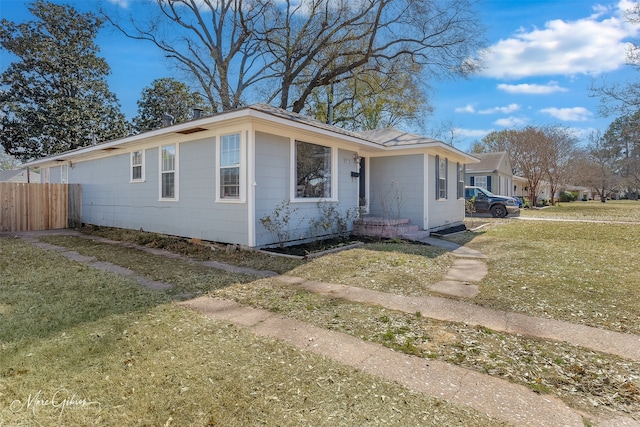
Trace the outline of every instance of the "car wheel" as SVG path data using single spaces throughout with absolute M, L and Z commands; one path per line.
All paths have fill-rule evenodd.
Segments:
M 507 213 L 507 212 L 506 208 L 502 205 L 493 205 L 490 210 L 493 217 L 497 218 L 501 218 L 506 217 Z

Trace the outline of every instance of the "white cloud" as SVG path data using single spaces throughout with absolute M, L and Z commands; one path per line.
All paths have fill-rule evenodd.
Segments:
M 583 107 L 563 108 L 559 108 L 551 107 L 549 108 L 541 109 L 540 112 L 548 114 L 557 119 L 565 121 L 586 121 L 590 119 L 593 115 L 589 110 Z
M 455 128 L 454 131 L 455 135 L 463 137 L 472 138 L 482 138 L 491 132 L 494 129 L 485 130 L 477 129 L 473 129 Z
M 505 92 L 512 94 L 549 94 L 559 92 L 567 92 L 569 89 L 561 87 L 557 82 L 552 81 L 545 85 L 533 84 L 517 84 L 513 85 L 509 84 L 498 84 L 497 88 Z
M 123 8 L 126 9 L 129 7 L 130 1 L 131 0 L 108 0 L 108 2 L 115 5 Z
M 527 123 L 527 120 L 523 118 L 513 117 L 509 117 L 507 118 L 499 119 L 494 122 L 495 125 L 507 128 L 521 126 Z
M 626 40 L 638 35 L 638 27 L 628 23 L 622 15 L 622 8 L 628 7 L 629 2 L 624 0 L 619 3 L 616 14 L 607 16 L 605 8 L 599 7 L 591 16 L 573 21 L 558 19 L 547 21 L 543 28 L 521 29 L 510 38 L 501 40 L 482 53 L 484 60 L 484 76 L 496 78 L 522 78 L 534 76 L 554 75 L 597 74 L 614 70 L 625 64 L 625 54 Z
M 466 113 L 490 114 L 501 113 L 506 114 L 514 112 L 520 109 L 520 105 L 514 103 L 504 107 L 496 107 L 480 110 L 476 110 L 473 104 L 468 104 L 463 107 L 459 107 L 454 110 L 457 113 Z
M 499 113 L 508 114 L 516 111 L 520 109 L 520 105 L 513 103 L 505 107 L 495 107 L 478 111 L 479 114 L 490 114 Z
M 459 107 L 454 110 L 457 113 L 475 113 L 475 109 L 473 105 L 472 104 L 468 104 L 464 107 Z

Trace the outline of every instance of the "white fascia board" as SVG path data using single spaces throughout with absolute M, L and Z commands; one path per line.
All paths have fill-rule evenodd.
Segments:
M 288 127 L 298 129 L 323 135 L 332 138 L 336 138 L 366 147 L 384 151 L 385 147 L 382 144 L 376 143 L 365 139 L 344 134 L 308 124 L 275 116 L 271 114 L 256 110 L 250 110 L 250 114 L 252 117 L 261 119 Z
M 419 144 L 385 147 L 387 151 L 393 152 L 400 151 L 417 151 L 424 152 L 425 149 L 441 153 L 445 155 L 452 154 L 462 158 L 465 160 L 464 164 L 480 163 L 480 159 L 477 158 L 454 147 L 443 142 L 435 142 L 427 144 Z

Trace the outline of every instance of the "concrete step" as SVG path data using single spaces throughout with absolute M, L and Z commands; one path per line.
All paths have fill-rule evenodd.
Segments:
M 399 237 L 406 240 L 415 241 L 419 241 L 426 238 L 430 236 L 430 232 L 426 230 L 416 230 L 411 232 L 407 233 L 400 234 Z

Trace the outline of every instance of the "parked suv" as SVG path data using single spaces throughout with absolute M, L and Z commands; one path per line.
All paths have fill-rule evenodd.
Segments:
M 520 210 L 518 201 L 515 198 L 511 197 L 495 195 L 489 191 L 481 187 L 466 186 L 465 189 L 465 200 L 474 200 L 474 208 L 476 213 L 491 213 L 492 216 L 498 218 L 502 218 L 508 215 L 518 215 Z

